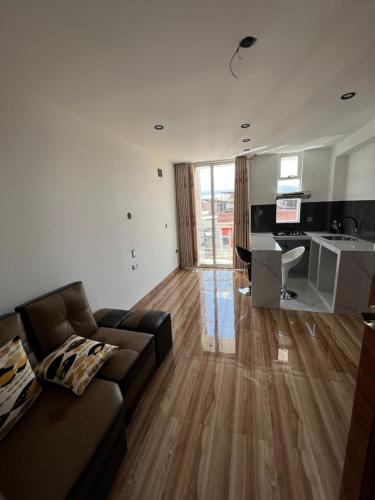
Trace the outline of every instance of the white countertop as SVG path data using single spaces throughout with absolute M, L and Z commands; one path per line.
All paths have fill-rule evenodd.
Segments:
M 324 232 L 306 232 L 306 236 L 276 237 L 271 233 L 251 233 L 251 242 L 250 246 L 252 251 L 272 251 L 281 252 L 282 250 L 280 246 L 275 239 L 280 240 L 302 240 L 310 239 L 336 253 L 339 253 L 343 251 L 347 252 L 370 252 L 375 251 L 375 244 L 366 240 L 358 239 L 354 241 L 332 241 L 322 238 L 322 236 L 328 235 L 332 236 L 332 233 Z
M 343 251 L 348 252 L 371 252 L 375 251 L 375 244 L 371 242 L 365 240 L 359 239 L 359 238 L 353 241 L 337 240 L 328 240 L 321 237 L 326 235 L 333 236 L 333 233 L 323 232 L 310 232 L 306 234 L 311 235 L 311 239 L 336 253 L 339 253 Z
M 281 252 L 282 250 L 278 243 L 274 239 L 273 233 L 251 233 L 250 243 L 251 251 L 274 251 Z

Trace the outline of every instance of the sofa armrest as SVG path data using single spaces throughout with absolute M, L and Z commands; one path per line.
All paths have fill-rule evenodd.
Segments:
M 115 328 L 123 321 L 132 314 L 132 311 L 117 309 L 104 308 L 95 312 L 94 315 L 96 321 L 99 327 Z

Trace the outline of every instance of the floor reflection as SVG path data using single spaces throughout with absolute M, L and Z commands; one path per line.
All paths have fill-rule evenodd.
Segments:
M 227 271 L 206 270 L 200 273 L 200 302 L 203 324 L 201 340 L 203 350 L 214 353 L 221 353 L 232 354 L 236 353 L 235 311 L 234 304 L 234 291 L 233 272 Z

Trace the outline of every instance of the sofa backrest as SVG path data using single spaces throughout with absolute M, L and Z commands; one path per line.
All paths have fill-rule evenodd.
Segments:
M 30 363 L 33 367 L 37 364 L 37 360 L 35 355 L 31 348 L 29 340 L 27 336 L 19 314 L 17 313 L 12 313 L 0 317 L 0 348 L 15 337 L 18 336 L 20 337 L 24 348 L 28 356 Z
M 53 291 L 17 307 L 16 311 L 20 313 L 28 335 L 33 341 L 33 346 L 38 358 L 43 358 L 58 347 L 73 334 L 88 338 L 98 329 L 97 324 L 87 300 L 82 282 L 75 282 Z

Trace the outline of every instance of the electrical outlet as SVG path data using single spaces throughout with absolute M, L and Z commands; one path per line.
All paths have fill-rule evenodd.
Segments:
M 308 216 L 306 219 L 307 222 L 313 222 L 313 218 L 314 220 L 313 216 Z
M 132 269 L 133 271 L 137 269 L 138 267 L 138 265 L 137 264 L 133 264 L 132 267 Z
M 168 224 L 166 222 L 165 227 L 166 228 L 168 228 Z
M 132 249 L 131 252 L 131 257 L 134 258 L 136 257 L 136 253 L 135 249 Z
M 132 219 L 132 215 L 131 212 L 128 212 L 126 215 L 126 216 L 128 220 Z

